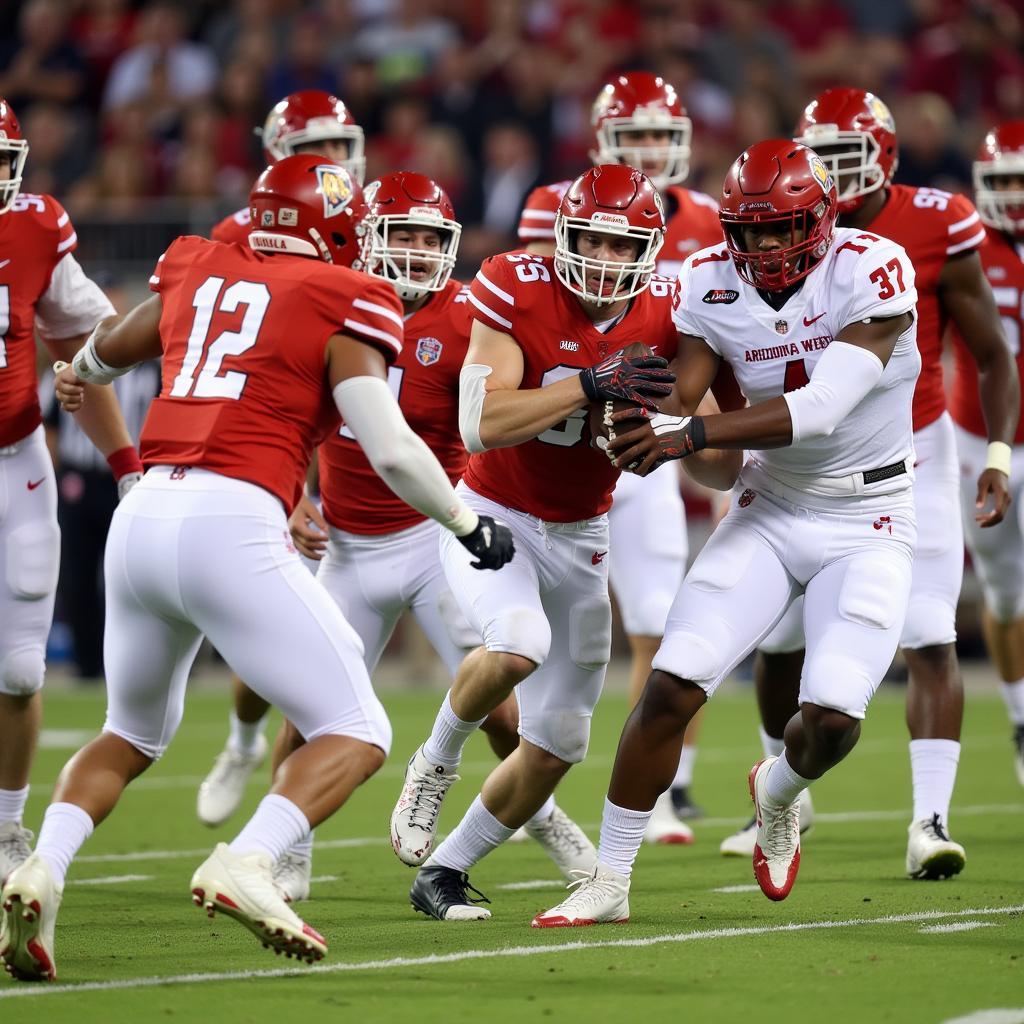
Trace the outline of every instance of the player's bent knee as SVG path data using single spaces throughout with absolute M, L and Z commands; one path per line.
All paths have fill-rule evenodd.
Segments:
M 56 524 L 46 519 L 27 523 L 11 531 L 6 540 L 6 573 L 8 588 L 17 600 L 39 600 L 52 594 L 56 589 L 59 571 L 60 531 Z
M 589 744 L 591 712 L 578 709 L 562 709 L 545 707 L 536 720 L 524 715 L 520 725 L 522 739 L 564 764 L 570 765 L 582 762 L 586 756 Z
M 881 672 L 876 679 L 869 666 L 859 660 L 853 653 L 826 652 L 809 659 L 805 666 L 799 700 L 802 705 L 808 704 L 840 713 L 846 718 L 859 720 L 864 718 L 867 707 L 881 679 Z
M 956 612 L 955 606 L 941 596 L 935 595 L 921 595 L 912 597 L 908 604 L 899 647 L 911 650 L 951 644 L 956 640 L 955 618 Z
M 45 670 L 45 651 L 41 648 L 27 648 L 9 653 L 0 660 L 0 693 L 15 697 L 27 697 L 39 691 L 43 685 Z
M 727 666 L 722 645 L 716 645 L 706 637 L 693 632 L 680 632 L 666 637 L 652 662 L 652 668 L 694 683 L 706 690 L 723 675 Z
M 610 602 L 606 595 L 596 595 L 576 603 L 570 610 L 570 626 L 569 649 L 571 659 L 577 665 L 589 671 L 597 671 L 608 664 L 611 654 L 612 615 Z
M 552 637 L 550 624 L 544 614 L 535 607 L 504 609 L 498 619 L 488 625 L 485 630 L 485 643 L 489 652 L 520 657 L 520 662 L 524 659 L 532 665 L 520 678 L 524 678 L 547 659 Z M 509 660 L 508 669 L 514 669 L 517 663 Z
M 996 623 L 1002 626 L 1010 626 L 1024 617 L 1024 595 L 1018 587 L 1010 588 L 983 586 L 986 609 Z

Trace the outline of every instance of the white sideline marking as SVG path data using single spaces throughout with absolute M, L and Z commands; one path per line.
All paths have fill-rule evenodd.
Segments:
M 104 991 L 265 978 L 296 977 L 308 974 L 326 974 L 370 970 L 381 970 L 449 964 L 462 961 L 519 957 L 598 949 L 643 948 L 656 945 L 770 934 L 789 934 L 817 930 L 841 929 L 873 925 L 898 924 L 953 918 L 992 915 L 1006 916 L 1024 913 L 1024 904 L 1006 907 L 975 908 L 957 911 L 926 911 L 864 919 L 826 920 L 754 927 L 736 927 L 597 942 L 581 941 L 474 950 L 417 957 L 397 957 L 392 959 L 317 965 L 306 968 L 287 968 L 145 977 L 75 984 L 5 988 L 0 991 L 0 999 L 38 997 L 73 992 Z
M 40 731 L 38 743 L 39 749 L 51 749 L 55 750 L 66 749 L 78 749 L 95 737 L 96 733 L 92 730 L 64 729 L 45 728 Z
M 124 883 L 146 881 L 152 880 L 155 876 L 150 875 L 132 874 L 108 876 L 70 880 L 70 884 L 77 885 L 114 885 Z
M 562 881 L 547 879 L 540 879 L 511 883 L 499 884 L 494 888 L 507 891 L 532 890 L 555 888 L 562 888 L 566 885 Z
M 991 927 L 997 927 L 993 922 L 973 921 L 965 921 L 948 924 L 926 926 L 919 929 L 920 933 L 925 934 L 933 934 L 959 932 Z
M 942 1022 L 942 1024 L 1024 1024 L 1024 1007 L 1018 1008 L 992 1008 L 980 1010 Z
M 89 855 L 76 858 L 74 863 L 114 863 L 153 860 L 166 860 L 184 858 L 209 856 L 212 846 L 198 849 L 141 851 L 124 853 Z M 362 837 L 358 838 L 315 841 L 315 850 L 323 850 L 350 848 L 380 845 L 391 845 L 386 837 Z
M 718 893 L 738 893 L 755 892 L 760 891 L 760 886 L 755 884 L 749 885 L 734 885 L 714 888 L 710 891 Z
M 318 876 L 310 877 L 310 883 L 313 884 L 338 881 L 341 876 L 331 875 L 322 875 Z

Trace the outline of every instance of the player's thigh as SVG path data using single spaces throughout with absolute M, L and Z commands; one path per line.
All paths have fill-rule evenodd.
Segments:
M 699 684 L 710 696 L 733 668 L 755 648 L 774 627 L 800 590 L 767 535 L 740 524 L 731 513 L 716 529 L 688 571 L 669 615 L 662 644 L 653 661 L 653 667 Z
M 790 653 L 801 650 L 804 646 L 803 617 L 803 595 L 799 595 L 793 601 L 775 627 L 758 646 L 758 650 L 768 654 L 779 654 Z
M 610 579 L 625 631 L 632 636 L 661 636 L 670 607 L 684 575 L 687 553 L 685 514 L 675 465 L 669 464 L 647 478 L 639 478 L 624 472 L 617 484 L 609 517 Z
M 918 461 L 913 493 L 917 511 L 918 533 L 911 588 L 900 647 L 912 649 L 952 643 L 956 640 L 955 615 L 962 583 L 964 539 L 960 503 L 959 465 L 951 420 L 946 415 L 915 434 L 915 447 Z
M 882 542 L 860 547 L 828 564 L 808 582 L 805 592 L 804 619 L 807 652 L 801 680 L 800 701 L 838 710 L 855 718 L 862 718 L 896 651 L 911 588 L 912 564 L 910 545 Z

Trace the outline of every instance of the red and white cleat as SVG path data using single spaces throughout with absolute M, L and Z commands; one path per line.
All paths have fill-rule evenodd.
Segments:
M 778 804 L 766 796 L 765 784 L 769 770 L 777 758 L 769 757 L 754 765 L 748 776 L 748 783 L 755 810 L 757 829 L 753 855 L 754 875 L 763 893 L 771 900 L 780 901 L 788 896 L 794 884 L 800 864 L 800 838 L 799 799 L 788 805 Z
M 322 959 L 328 950 L 325 939 L 299 917 L 287 904 L 274 884 L 270 856 L 255 853 L 244 855 L 235 854 L 222 842 L 192 876 L 191 888 L 194 904 L 206 909 L 210 917 L 219 911 L 233 918 L 254 934 L 266 948 L 310 963 Z
M 644 835 L 644 842 L 650 844 L 691 845 L 694 841 L 694 832 L 688 825 L 680 820 L 675 811 L 670 792 L 666 791 L 658 797 Z
M 54 950 L 54 932 L 56 919 L 63 892 L 56 886 L 49 866 L 43 858 L 33 854 L 11 873 L 2 890 L 0 924 L 0 957 L 8 974 L 16 980 L 29 981 L 54 981 L 56 977 Z
M 575 872 L 581 876 L 569 884 L 568 888 L 574 891 L 558 905 L 535 916 L 530 925 L 535 928 L 574 927 L 608 923 L 623 924 L 629 921 L 629 910 L 628 897 L 630 882 L 629 878 L 598 862 L 589 873 Z

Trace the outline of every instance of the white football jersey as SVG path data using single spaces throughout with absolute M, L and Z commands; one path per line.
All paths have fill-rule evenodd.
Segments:
M 917 316 L 914 268 L 902 246 L 874 234 L 839 227 L 827 254 L 780 310 L 773 309 L 754 288 L 742 281 L 724 244 L 702 250 L 688 257 L 680 274 L 680 286 L 673 315 L 678 331 L 701 338 L 732 367 L 736 380 L 751 406 L 807 385 L 821 354 L 849 323 L 912 312 L 915 322 L 901 335 L 877 385 L 830 436 L 804 440 L 785 448 L 750 453 L 763 470 L 786 484 L 818 492 L 820 478 L 839 478 L 891 466 L 912 455 L 912 398 L 921 363 L 916 341 Z M 907 475 L 893 476 L 888 490 L 911 486 L 910 462 Z

